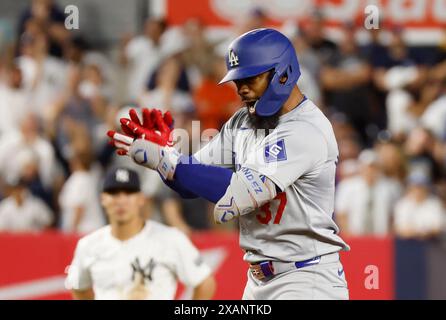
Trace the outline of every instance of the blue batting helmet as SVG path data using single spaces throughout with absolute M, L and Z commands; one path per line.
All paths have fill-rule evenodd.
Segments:
M 263 28 L 250 31 L 240 36 L 230 44 L 226 55 L 227 73 L 220 83 L 256 76 L 262 73 L 271 70 L 275 70 L 267 89 L 262 96 L 256 103 L 255 107 L 256 113 L 260 116 L 269 116 L 278 112 L 289 96 L 293 88 L 300 76 L 300 70 L 296 53 L 292 44 L 288 38 L 277 30 Z M 285 83 L 280 83 L 280 78 L 287 75 L 287 79 Z

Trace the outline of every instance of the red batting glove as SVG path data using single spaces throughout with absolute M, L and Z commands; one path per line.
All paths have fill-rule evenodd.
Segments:
M 160 110 L 156 109 L 149 110 L 148 108 L 143 108 L 141 114 L 142 112 L 142 124 L 139 118 L 136 110 L 132 108 L 129 112 L 130 120 L 132 121 L 137 125 L 145 129 L 150 130 L 155 130 L 153 129 L 162 130 L 157 123 L 159 119 Z M 170 112 L 171 111 L 166 111 L 162 117 L 163 120 L 167 127 L 172 130 L 174 125 L 174 121 Z M 132 130 L 128 128 L 125 124 L 121 124 L 121 128 L 124 133 L 129 136 L 133 136 L 137 137 Z
M 110 130 L 106 133 L 111 139 L 110 138 L 109 144 L 117 148 L 117 154 L 123 156 L 123 155 L 127 155 L 129 151 L 131 145 L 135 139 L 133 137 Z
M 130 113 L 130 118 L 121 118 L 120 120 L 123 131 L 129 135 L 133 136 L 133 137 L 145 139 L 153 142 L 161 146 L 172 145 L 172 139 L 171 134 L 173 127 L 173 119 L 170 112 L 166 112 L 163 116 L 160 110 L 153 109 L 150 113 L 150 124 L 152 127 L 152 129 L 148 129 L 141 124 L 138 119 L 132 119 L 132 115 Z
M 124 133 L 119 133 L 115 131 L 108 131 L 107 135 L 112 139 L 108 143 L 117 148 L 117 155 L 127 155 L 131 144 L 136 138 L 142 138 L 156 143 L 162 146 L 172 145 L 171 134 L 174 125 L 174 121 L 170 112 L 168 111 L 161 117 L 161 110 L 142 108 L 142 124 L 135 109 L 131 109 L 129 112 L 130 119 L 126 118 L 120 118 L 121 128 Z
M 156 109 L 150 110 L 146 108 L 143 108 L 141 112 L 142 114 L 142 124 L 138 116 L 137 112 L 133 107 L 129 112 L 130 119 L 134 122 L 140 126 L 149 130 L 155 129 L 154 128 L 154 122 L 152 119 L 151 113 Z M 129 136 L 134 136 L 133 132 L 126 127 L 126 126 L 121 124 L 121 128 L 123 132 L 124 133 Z

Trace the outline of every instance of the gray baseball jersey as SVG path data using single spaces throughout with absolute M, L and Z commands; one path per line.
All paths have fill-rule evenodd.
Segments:
M 245 166 L 267 177 L 276 184 L 280 190 L 275 199 L 250 213 L 239 217 L 240 235 L 240 245 L 246 252 L 244 259 L 249 262 L 257 262 L 265 260 L 299 261 L 343 250 L 349 250 L 348 246 L 338 235 L 339 230 L 333 219 L 336 163 L 338 156 L 338 149 L 333 130 L 329 121 L 316 105 L 307 98 L 297 107 L 280 117 L 278 125 L 273 132 L 267 135 L 263 132 L 256 132 L 249 126 L 247 109 L 243 108 L 233 115 L 214 138 L 193 156 L 203 164 L 222 166 L 236 171 Z

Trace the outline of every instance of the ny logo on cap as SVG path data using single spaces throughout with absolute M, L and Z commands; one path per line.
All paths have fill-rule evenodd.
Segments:
M 235 52 L 231 49 L 230 49 L 228 58 L 230 66 L 232 67 L 240 65 L 239 64 L 239 59 Z
M 115 174 L 115 177 L 116 181 L 123 183 L 128 183 L 129 181 L 129 172 L 126 170 L 122 169 L 118 169 Z

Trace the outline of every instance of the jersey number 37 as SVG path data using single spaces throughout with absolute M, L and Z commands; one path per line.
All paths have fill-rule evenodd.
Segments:
M 260 211 L 263 213 L 258 213 L 256 216 L 257 220 L 262 224 L 269 224 L 272 218 L 272 214 L 270 206 L 271 202 L 273 201 L 280 200 L 279 205 L 273 221 L 274 224 L 280 224 L 281 218 L 287 202 L 286 192 L 282 192 L 277 194 L 277 195 L 274 199 L 260 207 Z

